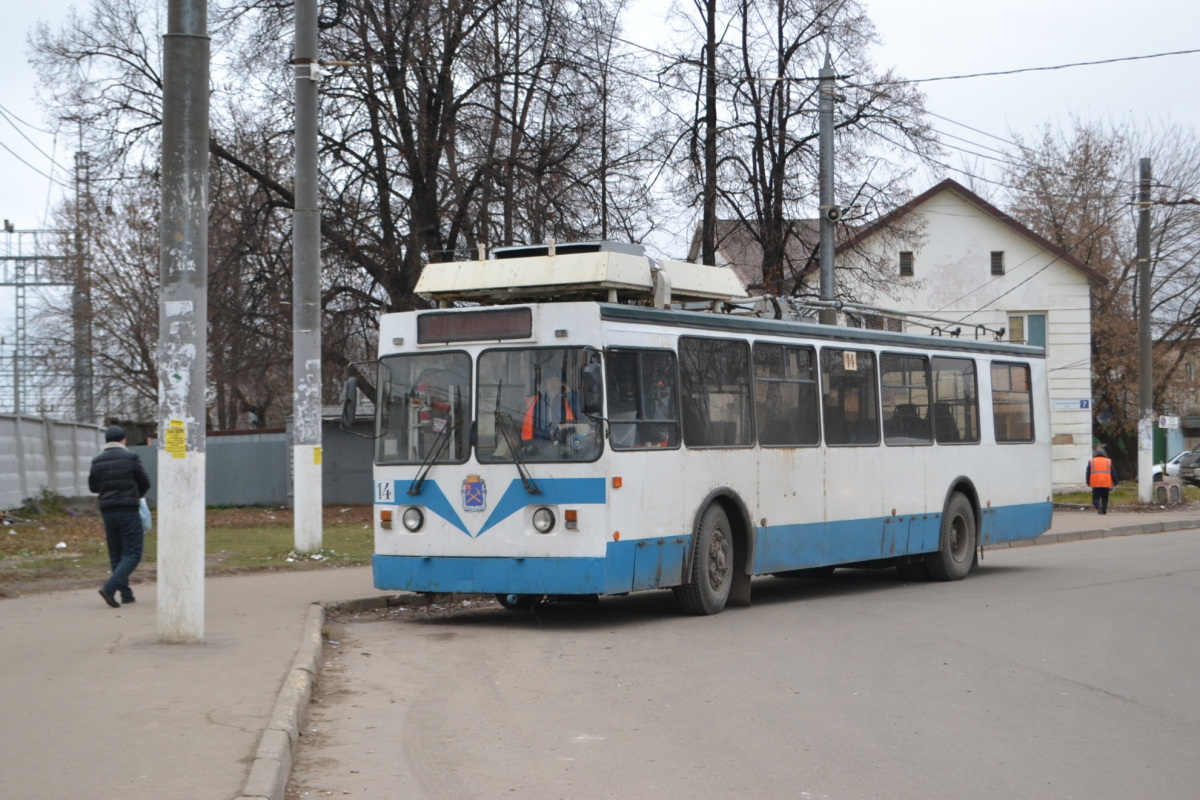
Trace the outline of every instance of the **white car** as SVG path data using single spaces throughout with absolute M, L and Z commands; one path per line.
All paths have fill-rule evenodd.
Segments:
M 1154 465 L 1153 472 L 1153 481 L 1156 482 L 1163 480 L 1164 471 L 1167 478 L 1178 478 L 1180 470 L 1180 463 L 1185 456 L 1189 455 L 1190 451 L 1183 451 L 1164 463 Z

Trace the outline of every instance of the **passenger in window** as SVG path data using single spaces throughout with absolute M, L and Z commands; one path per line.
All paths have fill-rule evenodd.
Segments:
M 580 418 L 577 391 L 569 390 L 564 382 L 561 371 L 554 367 L 542 367 L 539 391 L 526 399 L 521 438 L 525 441 L 538 440 L 553 441 L 561 424 L 573 424 Z

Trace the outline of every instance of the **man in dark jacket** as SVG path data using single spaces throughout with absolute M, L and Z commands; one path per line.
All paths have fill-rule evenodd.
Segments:
M 120 607 L 115 595 L 120 594 L 122 602 L 133 603 L 135 599 L 127 581 L 142 559 L 144 533 L 139 511 L 139 501 L 150 489 L 150 481 L 137 454 L 126 449 L 124 429 L 115 425 L 107 428 L 105 435 L 106 443 L 102 451 L 93 458 L 89 476 L 89 490 L 99 495 L 98 505 L 103 518 L 110 560 L 112 575 L 99 592 L 109 607 Z

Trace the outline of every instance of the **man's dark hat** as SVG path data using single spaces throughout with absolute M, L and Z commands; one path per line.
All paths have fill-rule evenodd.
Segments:
M 126 436 L 124 431 L 119 425 L 112 425 L 105 430 L 105 439 L 106 443 L 117 442 L 125 440 Z

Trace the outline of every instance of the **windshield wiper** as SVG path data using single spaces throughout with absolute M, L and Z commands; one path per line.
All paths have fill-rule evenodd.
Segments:
M 450 439 L 450 433 L 456 428 L 452 420 L 447 420 L 447 424 L 439 434 L 425 459 L 422 463 L 416 478 L 410 485 L 407 494 L 411 496 L 419 494 L 429 472 L 448 444 Z
M 529 474 L 520 457 L 520 448 L 512 437 L 510 429 L 515 423 L 511 416 L 497 407 L 495 411 L 496 419 L 496 426 L 502 433 L 511 453 L 523 485 L 527 492 L 531 494 L 541 494 L 540 489 Z

